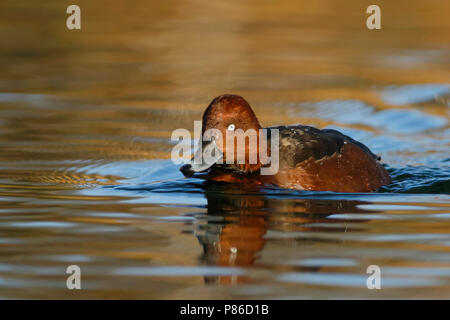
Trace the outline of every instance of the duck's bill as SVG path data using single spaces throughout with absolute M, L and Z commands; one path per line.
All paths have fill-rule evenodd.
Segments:
M 202 147 L 197 149 L 197 151 L 189 164 L 186 164 L 181 167 L 180 170 L 185 177 L 191 177 L 194 173 L 203 172 L 207 170 L 223 158 L 223 154 L 220 150 L 213 139 L 210 141 L 204 141 L 199 143 L 202 143 Z

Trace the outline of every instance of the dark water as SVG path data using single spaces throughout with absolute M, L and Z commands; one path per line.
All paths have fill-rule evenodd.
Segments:
M 0 3 L 0 264 L 0 298 L 156 298 L 161 299 L 208 298 L 450 298 L 450 131 L 449 122 L 450 72 L 449 1 L 382 1 L 382 31 L 368 31 L 365 27 L 365 3 L 321 1 L 249 1 L 208 3 L 200 1 L 79 1 L 83 17 L 82 31 L 68 31 L 65 27 L 66 5 L 58 1 L 36 2 L 7 0 Z M 354 194 L 298 191 L 219 184 L 184 178 L 170 159 L 172 131 L 178 128 L 193 129 L 193 120 L 198 120 L 212 98 L 226 92 L 241 94 L 252 104 L 263 125 L 299 123 L 337 129 L 368 145 L 375 153 L 380 154 L 394 181 L 376 194 Z M 66 289 L 66 267 L 75 264 L 82 270 L 82 291 Z M 366 267 L 377 264 L 381 269 L 381 290 L 368 290 Z

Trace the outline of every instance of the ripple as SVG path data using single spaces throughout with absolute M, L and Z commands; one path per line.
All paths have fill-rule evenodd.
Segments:
M 430 101 L 444 95 L 450 93 L 450 84 L 414 84 L 416 85 L 392 86 L 387 87 L 381 92 L 381 96 L 384 101 L 392 105 L 402 105 L 413 104 Z
M 245 274 L 244 270 L 240 268 L 224 267 L 192 267 L 170 266 L 165 266 L 163 267 L 127 267 L 115 269 L 111 274 L 116 275 L 141 276 L 175 276 L 179 277 L 192 276 L 200 276 L 241 275 Z
M 48 103 L 49 96 L 42 94 L 36 94 L 14 93 L 1 93 L 0 91 L 0 102 L 26 102 L 34 105 L 41 106 L 46 106 Z
M 412 276 L 443 277 L 450 277 L 450 268 L 446 267 L 440 267 L 442 268 L 436 267 L 423 268 L 417 267 L 384 267 L 383 270 L 383 274 L 396 275 L 408 276 Z
M 337 123 L 357 125 L 363 125 L 389 132 L 402 134 L 422 132 L 426 130 L 439 128 L 444 126 L 449 122 L 445 118 L 434 115 L 430 115 L 420 110 L 404 109 L 398 109 L 378 110 L 373 106 L 369 105 L 364 102 L 355 100 L 322 100 L 324 101 L 303 103 L 296 107 L 289 107 L 289 114 L 294 117 L 319 117 L 322 119 L 327 119 Z
M 383 188 L 382 190 L 405 193 L 409 193 L 450 194 L 450 170 L 448 170 L 448 166 L 444 166 L 441 168 L 422 166 L 404 166 L 406 167 L 391 169 L 390 173 L 393 179 L 391 184 Z
M 279 276 L 278 280 L 282 282 L 297 283 L 301 283 L 313 285 L 346 287 L 361 288 L 367 288 L 366 284 L 368 275 L 362 275 L 342 273 L 308 273 L 286 273 Z M 381 289 L 386 288 L 405 288 L 412 287 L 435 286 L 443 285 L 438 279 L 418 278 L 406 278 L 382 276 L 381 281 Z
M 319 267 L 323 266 L 334 267 L 347 267 L 354 266 L 358 265 L 358 262 L 352 259 L 340 258 L 306 258 L 308 259 L 292 260 L 289 261 L 285 264 L 290 265 L 300 266 L 313 267 Z
M 30 221 L 28 222 L 10 222 L 4 223 L 4 225 L 9 226 L 20 228 L 42 228 L 46 229 L 59 228 L 64 228 L 73 227 L 77 224 L 68 222 L 46 221 Z

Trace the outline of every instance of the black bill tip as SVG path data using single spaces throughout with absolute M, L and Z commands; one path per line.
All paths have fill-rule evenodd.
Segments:
M 180 170 L 186 178 L 192 177 L 192 176 L 195 172 L 192 168 L 191 164 L 184 164 L 180 169 Z

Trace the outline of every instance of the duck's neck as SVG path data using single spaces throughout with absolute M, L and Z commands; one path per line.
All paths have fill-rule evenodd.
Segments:
M 265 165 L 265 159 L 261 158 L 261 154 L 267 158 L 270 158 L 270 145 L 268 142 L 268 137 L 258 135 L 257 142 L 257 146 L 256 150 L 247 144 L 245 152 L 246 156 L 245 159 L 245 163 L 241 164 L 237 163 L 227 164 L 223 164 L 221 167 L 224 169 L 233 171 L 240 174 L 246 174 L 251 175 L 259 172 L 261 168 Z M 250 159 L 255 160 L 256 158 L 256 163 L 250 163 Z M 265 139 L 262 142 L 261 139 Z M 256 152 L 256 154 L 253 153 Z

